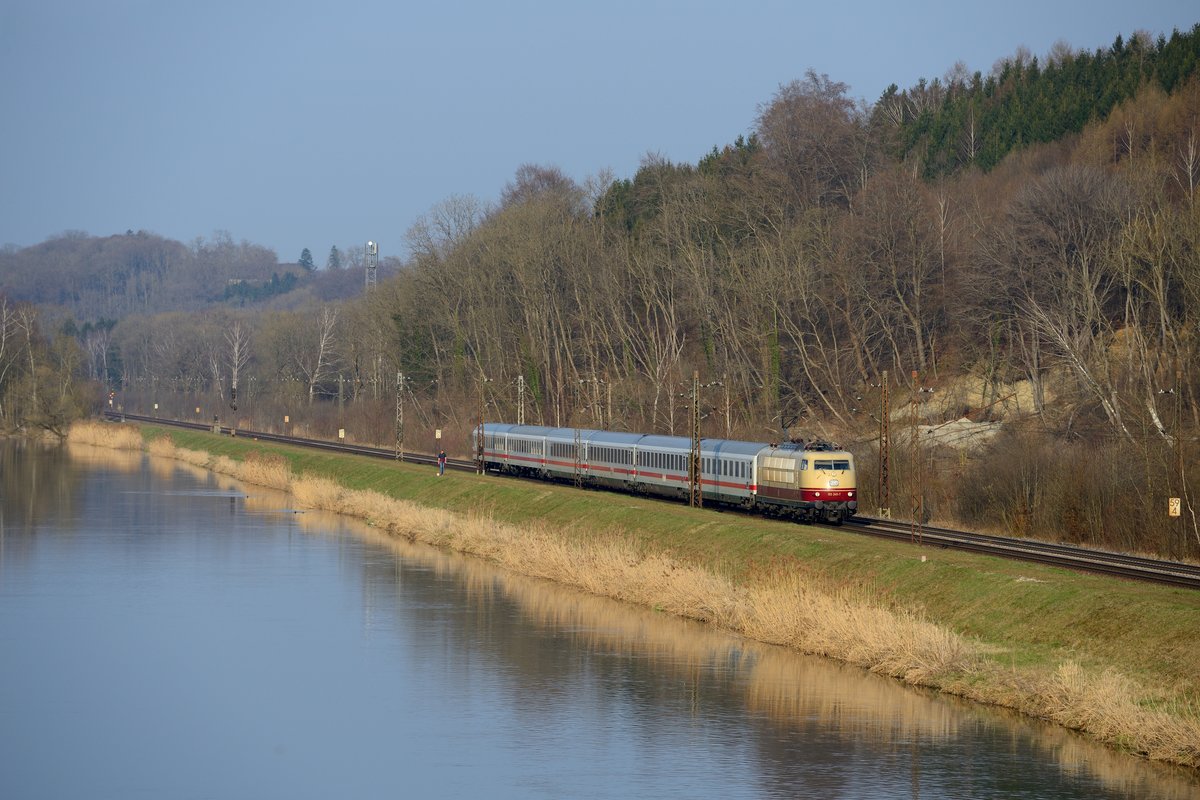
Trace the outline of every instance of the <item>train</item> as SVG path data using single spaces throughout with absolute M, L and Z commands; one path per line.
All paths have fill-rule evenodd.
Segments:
M 689 467 L 694 445 L 688 437 L 486 422 L 473 429 L 472 454 L 488 471 L 547 480 L 573 481 L 583 486 L 613 489 L 633 494 L 688 499 L 693 491 Z M 704 438 L 700 439 L 700 489 L 703 503 L 735 507 L 802 521 L 840 524 L 857 512 L 856 475 L 853 454 L 827 442 L 770 443 Z

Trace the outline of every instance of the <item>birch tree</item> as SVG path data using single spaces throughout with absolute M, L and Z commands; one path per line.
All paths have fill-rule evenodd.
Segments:
M 237 396 L 240 373 L 249 361 L 250 353 L 249 329 L 239 320 L 235 320 L 225 331 L 225 341 L 228 346 L 227 354 L 230 377 L 230 405 L 233 410 L 237 411 Z M 310 388 L 310 403 L 311 401 L 311 386 Z

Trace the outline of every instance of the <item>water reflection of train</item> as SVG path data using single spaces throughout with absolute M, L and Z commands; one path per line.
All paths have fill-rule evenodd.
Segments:
M 688 475 L 693 441 L 684 437 L 485 422 L 481 436 L 477 426 L 472 439 L 476 459 L 481 438 L 485 469 L 547 480 L 576 481 L 586 486 L 602 486 L 632 493 L 688 499 L 693 487 Z M 773 444 L 705 438 L 700 440 L 700 486 L 704 502 L 738 506 L 780 516 L 836 524 L 855 514 L 858 506 L 853 454 L 824 442 Z

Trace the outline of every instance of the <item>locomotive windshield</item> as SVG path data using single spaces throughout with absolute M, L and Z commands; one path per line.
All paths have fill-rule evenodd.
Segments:
M 814 460 L 814 469 L 818 470 L 841 471 L 848 471 L 850 467 L 848 460 Z

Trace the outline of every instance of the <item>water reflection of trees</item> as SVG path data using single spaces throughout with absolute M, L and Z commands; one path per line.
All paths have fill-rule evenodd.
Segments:
M 299 529 L 327 537 L 346 530 L 397 558 L 366 558 L 363 563 L 363 601 L 367 622 L 391 614 L 398 635 L 438 638 L 422 645 L 450 648 L 457 664 L 487 666 L 502 675 L 514 709 L 536 731 L 558 699 L 570 692 L 588 693 L 601 706 L 623 698 L 640 736 L 658 736 L 666 718 L 684 726 L 702 720 L 709 734 L 755 760 L 772 794 L 830 796 L 876 791 L 882 775 L 909 774 L 905 787 L 889 787 L 908 796 L 939 795 L 1003 794 L 1035 786 L 1052 787 L 1075 775 L 1098 781 L 1115 796 L 1193 797 L 1200 784 L 1188 771 L 1149 763 L 1111 751 L 1062 728 L 914 689 L 854 668 L 732 636 L 703 625 L 499 570 L 488 563 L 393 538 L 367 525 L 311 510 L 295 517 Z M 993 767 L 971 765 L 970 741 L 1006 739 L 1024 769 L 1015 777 Z M 291 500 L 255 489 L 246 508 L 272 512 L 292 507 Z M 855 775 L 852 764 L 879 761 L 878 776 Z M 464 602 L 430 601 L 448 591 L 461 593 Z
M 0 441 L 0 495 L 3 499 L 0 509 L 0 530 L 3 534 L 3 553 L 6 558 L 17 557 L 24 549 L 24 542 L 35 533 L 45 520 L 72 516 L 78 494 L 80 476 L 62 446 L 34 440 L 12 439 Z

